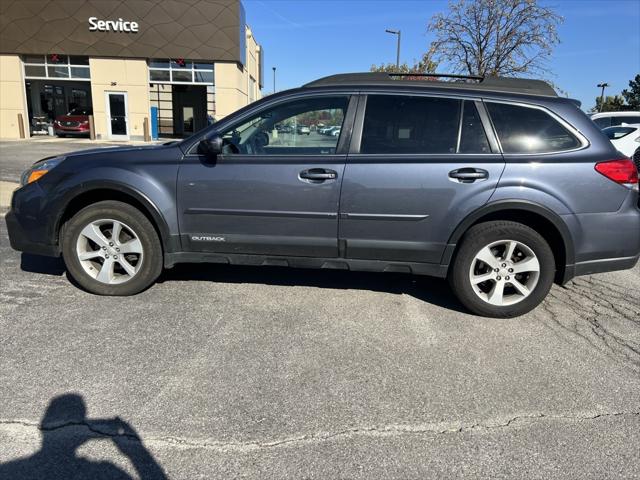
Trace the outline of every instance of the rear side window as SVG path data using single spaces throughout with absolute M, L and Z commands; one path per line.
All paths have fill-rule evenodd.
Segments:
M 622 138 L 637 130 L 637 128 L 631 127 L 609 127 L 603 130 L 603 131 L 609 139 L 613 140 Z
M 640 116 L 615 116 L 610 118 L 611 122 L 611 126 L 620 125 L 624 123 L 629 124 L 640 123 Z
M 595 124 L 602 129 L 611 126 L 611 117 L 602 117 L 594 119 L 593 120 Z
M 557 152 L 569 150 L 580 147 L 580 141 L 557 120 L 543 110 L 515 105 L 490 102 L 486 103 L 504 153 L 529 154 Z

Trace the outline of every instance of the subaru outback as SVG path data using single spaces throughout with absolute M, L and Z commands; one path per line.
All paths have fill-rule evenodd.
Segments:
M 490 77 L 416 76 L 364 73 L 329 76 L 255 102 L 184 140 L 164 145 L 92 150 L 43 159 L 26 171 L 6 218 L 12 247 L 23 252 L 63 257 L 69 275 L 85 290 L 102 295 L 133 295 L 149 287 L 163 270 L 183 261 L 408 273 L 447 278 L 458 299 L 473 313 L 493 317 L 514 317 L 532 310 L 545 298 L 554 281 L 562 285 L 576 276 L 632 268 L 640 255 L 640 211 L 638 207 L 638 173 L 633 163 L 619 153 L 574 100 L 559 97 L 551 86 L 539 80 Z M 339 135 L 322 135 L 317 127 L 304 134 L 282 134 L 282 125 L 338 125 Z

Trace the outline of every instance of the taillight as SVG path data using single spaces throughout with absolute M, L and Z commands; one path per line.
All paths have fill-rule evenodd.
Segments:
M 632 188 L 638 188 L 638 171 L 632 161 L 627 158 L 619 159 L 597 163 L 595 166 L 595 170 L 616 183 Z

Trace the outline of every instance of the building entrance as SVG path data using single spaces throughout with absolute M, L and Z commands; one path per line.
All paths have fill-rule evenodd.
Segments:
M 174 119 L 174 134 L 181 137 L 186 137 L 198 131 L 207 126 L 207 92 L 205 86 L 183 85 L 174 85 L 172 98 Z

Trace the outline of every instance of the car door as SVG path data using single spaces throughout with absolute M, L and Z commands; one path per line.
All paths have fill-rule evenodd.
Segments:
M 464 99 L 436 96 L 375 93 L 360 101 L 343 182 L 340 212 L 339 237 L 344 244 L 346 258 L 416 262 L 439 263 L 451 233 L 464 217 L 487 202 L 492 194 L 504 169 L 504 161 L 499 151 L 492 130 L 487 134 L 486 129 L 491 127 L 480 99 Z
M 306 134 L 298 134 L 298 125 L 311 126 L 323 121 L 344 123 L 349 109 L 350 96 L 346 94 L 330 95 L 308 95 L 283 99 L 226 123 L 216 134 L 222 138 L 222 154 L 213 157 L 199 153 L 196 148 L 184 157 L 178 176 L 179 219 L 183 248 L 188 251 L 270 255 L 337 257 L 337 219 L 340 190 L 348 147 L 348 137 L 321 136 L 316 130 Z

